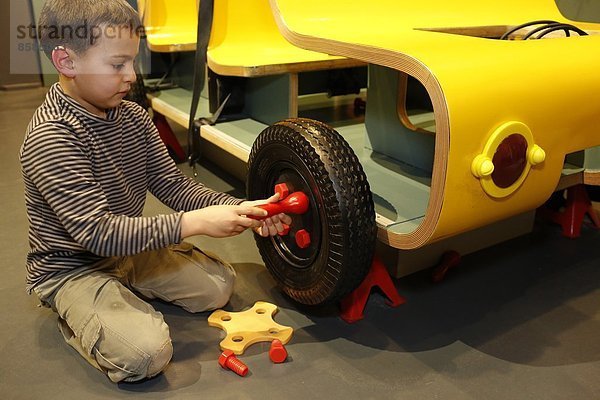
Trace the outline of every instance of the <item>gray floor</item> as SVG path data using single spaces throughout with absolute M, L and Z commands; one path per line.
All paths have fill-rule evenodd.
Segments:
M 465 257 L 459 269 L 451 273 L 441 285 L 430 284 L 426 273 L 419 273 L 395 282 L 408 303 L 396 308 L 387 307 L 379 294 L 373 294 L 366 309 L 366 319 L 351 325 L 340 320 L 334 307 L 316 310 L 300 309 L 281 295 L 262 263 L 250 234 L 220 240 L 197 238 L 195 242 L 233 262 L 239 276 L 228 310 L 239 311 L 260 300 L 276 303 L 281 309 L 275 320 L 296 330 L 287 348 L 291 357 L 285 364 L 275 365 L 268 360 L 266 344 L 253 344 L 241 358 L 251 370 L 245 379 L 223 370 L 217 364 L 221 331 L 207 326 L 207 314 L 190 315 L 170 305 L 155 303 L 170 325 L 175 349 L 174 360 L 164 374 L 144 383 L 115 385 L 87 364 L 64 343 L 56 327 L 56 318 L 49 309 L 38 308 L 35 298 L 24 291 L 24 260 L 27 250 L 27 224 L 17 155 L 23 132 L 34 108 L 42 101 L 43 89 L 18 92 L 0 92 L 0 132 L 1 264 L 0 297 L 2 304 L 0 334 L 0 394 L 3 399 L 114 399 L 118 398 L 175 399 L 309 399 L 313 398 L 348 399 L 599 399 L 600 391 L 600 232 L 586 228 L 579 240 L 564 239 L 556 227 L 539 222 L 533 233 Z M 239 194 L 244 186 L 210 165 L 201 170 L 200 179 L 218 189 Z M 149 215 L 166 210 L 152 198 L 147 207 Z

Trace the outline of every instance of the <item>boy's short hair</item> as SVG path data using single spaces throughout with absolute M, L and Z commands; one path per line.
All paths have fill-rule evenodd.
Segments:
M 47 56 L 51 59 L 53 50 L 58 46 L 69 48 L 80 55 L 96 44 L 103 35 L 110 35 L 115 36 L 123 34 L 142 36 L 143 28 L 138 13 L 124 0 L 46 0 L 41 12 L 37 29 L 41 47 Z M 127 29 L 126 33 L 123 32 L 123 27 Z

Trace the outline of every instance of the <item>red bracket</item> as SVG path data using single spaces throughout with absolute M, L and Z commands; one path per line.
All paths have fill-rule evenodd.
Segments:
M 563 231 L 563 236 L 571 238 L 576 238 L 580 236 L 580 232 L 584 219 L 587 213 L 595 228 L 600 228 L 600 219 L 589 198 L 585 185 L 579 184 L 566 189 L 566 203 L 563 211 L 555 211 L 546 207 L 540 208 L 541 215 L 560 225 Z
M 371 290 L 374 286 L 378 286 L 387 298 L 386 303 L 392 307 L 396 307 L 406 302 L 406 299 L 399 294 L 385 266 L 377 256 L 374 256 L 369 272 L 361 284 L 341 301 L 341 312 L 340 316 L 345 322 L 352 323 L 364 318 L 363 312 L 370 294 Z
M 175 162 L 183 162 L 186 158 L 185 153 L 168 123 L 167 119 L 161 114 L 153 110 L 153 121 L 158 131 L 160 137 L 163 142 L 167 148 L 171 150 L 175 157 Z
M 448 271 L 449 270 L 456 267 L 460 264 L 461 258 L 460 254 L 458 252 L 451 250 L 445 252 L 442 256 L 439 264 L 433 268 L 431 278 L 434 283 L 438 283 L 442 281 L 445 277 Z

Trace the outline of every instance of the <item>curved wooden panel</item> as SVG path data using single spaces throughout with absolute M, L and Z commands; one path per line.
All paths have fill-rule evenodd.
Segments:
M 411 233 L 396 233 L 381 228 L 380 238 L 394 247 L 410 249 L 533 209 L 543 203 L 553 191 L 559 180 L 565 155 L 600 144 L 597 128 L 600 117 L 600 76 L 597 72 L 600 65 L 600 36 L 592 36 L 523 41 L 502 41 L 460 34 L 437 32 L 450 28 L 515 25 L 532 20 L 549 19 L 567 22 L 551 0 L 536 0 L 525 2 L 510 0 L 493 4 L 471 0 L 449 2 L 438 0 L 422 2 L 383 0 L 367 5 L 363 1 L 271 0 L 272 9 L 281 33 L 292 43 L 303 48 L 352 58 L 395 69 L 413 76 L 423 84 L 432 100 L 435 115 L 436 135 L 430 199 L 422 223 Z M 529 128 L 533 143 L 545 151 L 545 161 L 531 167 L 522 183 L 508 195 L 495 197 L 486 192 L 470 166 L 496 131 L 512 121 Z M 584 29 L 599 29 L 596 24 L 576 24 Z

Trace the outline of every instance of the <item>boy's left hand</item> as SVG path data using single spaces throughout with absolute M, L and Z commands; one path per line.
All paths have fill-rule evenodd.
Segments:
M 290 225 L 293 219 L 287 214 L 280 213 L 264 219 L 260 227 L 254 228 L 254 231 L 258 234 L 264 237 L 273 236 L 277 235 L 280 232 L 284 231 L 283 223 L 284 224 Z M 250 201 L 245 201 L 240 205 L 247 206 L 252 206 L 252 207 L 270 203 L 275 203 L 279 201 L 279 194 L 277 193 L 267 199 Z

